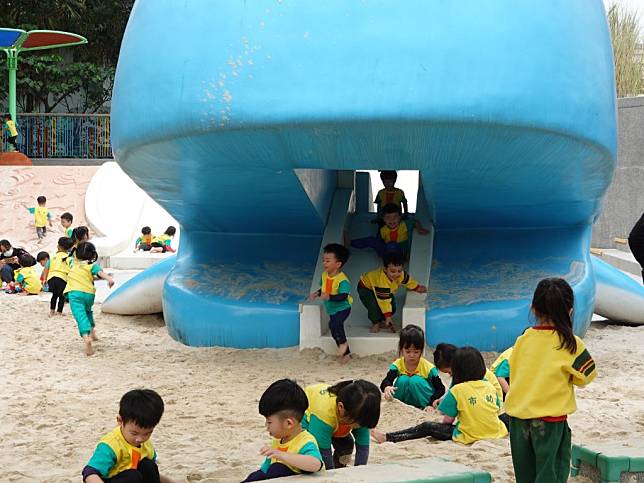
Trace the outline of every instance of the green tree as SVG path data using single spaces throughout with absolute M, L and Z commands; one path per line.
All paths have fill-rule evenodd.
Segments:
M 69 31 L 85 36 L 88 40 L 88 44 L 66 49 L 25 53 L 20 56 L 17 80 L 17 99 L 19 110 L 26 112 L 44 111 L 49 112 L 62 104 L 69 110 L 73 104 L 78 112 L 96 112 L 102 110 L 104 103 L 110 99 L 121 41 L 134 0 L 8 0 L 0 13 L 0 26 L 27 30 L 44 29 Z M 6 103 L 7 77 L 0 74 L 0 98 Z

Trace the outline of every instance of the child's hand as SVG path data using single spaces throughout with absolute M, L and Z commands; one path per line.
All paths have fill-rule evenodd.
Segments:
M 319 296 L 318 292 L 317 291 L 315 292 L 310 293 L 309 298 L 310 300 L 314 300 L 318 298 Z
M 434 401 L 431 405 L 424 408 L 424 412 L 432 413 L 436 409 L 433 405 L 437 403 L 437 401 Z
M 114 285 L 115 284 L 114 279 L 110 276 L 108 279 L 108 287 L 111 289 Z
M 279 459 L 279 457 L 282 453 L 282 451 L 272 448 L 268 446 L 263 446 L 260 451 L 260 455 L 265 456 L 263 457 L 274 458 Z
M 440 400 L 437 399 L 432 402 L 432 407 L 433 409 L 437 409 L 440 403 Z M 426 412 L 428 409 L 429 408 L 425 408 Z
M 386 440 L 386 434 L 383 432 L 376 429 L 373 429 L 370 431 L 372 439 L 376 442 L 380 444 L 384 443 Z
M 394 396 L 394 394 L 397 388 L 393 386 L 387 386 L 384 390 L 384 395 L 385 399 L 389 400 L 393 400 Z
M 427 287 L 422 285 L 418 285 L 418 287 L 414 290 L 418 293 L 427 293 Z
M 330 295 L 326 293 L 323 293 L 319 296 L 320 300 L 325 301 L 329 300 L 330 296 Z

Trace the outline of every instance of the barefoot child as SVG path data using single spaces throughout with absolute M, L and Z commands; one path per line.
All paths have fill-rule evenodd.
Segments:
M 72 230 L 73 216 L 70 212 L 66 212 L 61 215 L 60 220 L 61 218 L 61 226 L 63 227 L 64 231 L 64 236 L 71 238 L 72 238 L 73 228 Z
M 37 199 L 38 206 L 34 207 L 28 208 L 29 212 L 34 215 L 34 221 L 37 235 L 39 242 L 46 236 L 47 222 L 51 228 L 52 226 L 51 217 L 51 213 L 46 207 L 46 196 L 38 196 Z
M 377 426 L 380 416 L 381 395 L 377 386 L 365 380 L 341 381 L 333 386 L 326 384 L 317 384 L 304 388 L 309 402 L 302 425 L 316 438 L 326 469 L 345 467 L 353 452 L 354 442 L 356 450 L 354 465 L 366 465 L 369 457 L 369 429 Z
M 148 389 L 136 389 L 128 392 L 120 399 L 119 412 L 116 418 L 118 426 L 107 434 L 101 439 L 89 461 L 82 471 L 82 475 L 84 483 L 102 483 L 108 481 L 115 483 L 173 483 L 172 479 L 160 474 L 157 464 L 157 454 L 149 438 L 159 422 L 164 411 L 164 404 L 162 399 L 155 391 Z
M 574 304 L 573 290 L 567 282 L 560 278 L 547 278 L 539 282 L 533 297 L 531 310 L 536 319 L 536 325 L 527 329 L 517 340 L 509 360 L 511 384 L 505 403 L 506 412 L 510 417 L 510 442 L 515 478 L 518 483 L 537 482 L 559 483 L 568 481 L 571 455 L 571 433 L 566 417 L 576 411 L 575 386 L 584 387 L 596 377 L 595 363 L 581 339 L 573 334 L 572 316 Z
M 449 440 L 465 444 L 469 444 L 484 439 L 497 439 L 505 437 L 508 433 L 506 426 L 499 416 L 501 402 L 491 384 L 483 380 L 486 368 L 483 358 L 479 351 L 472 347 L 463 347 L 455 352 L 452 364 L 453 385 L 437 408 L 444 415 L 442 423 L 428 421 L 416 426 L 391 433 L 385 433 L 375 430 L 371 431 L 373 438 L 380 443 L 387 441 L 397 442 L 429 436 L 442 441 Z M 454 424 L 456 417 L 459 421 Z
M 437 368 L 423 357 L 425 342 L 424 330 L 415 325 L 407 325 L 401 330 L 398 347 L 400 357 L 392 363 L 388 372 L 380 387 L 384 394 L 385 399 L 391 400 L 394 398 L 419 409 L 431 408 L 434 401 L 440 399 L 445 392 L 445 388 L 440 378 Z
M 56 308 L 58 315 L 62 315 L 63 309 L 65 302 L 65 297 L 64 293 L 67 283 L 67 279 L 70 268 L 68 252 L 73 248 L 73 239 L 66 237 L 61 237 L 58 241 L 57 251 L 53 258 L 50 260 L 49 265 L 45 270 L 44 274 L 46 278 L 52 296 L 50 302 L 50 316 L 54 315 Z
M 75 250 L 76 257 L 68 273 L 67 284 L 63 293 L 67 295 L 72 313 L 78 326 L 79 332 L 85 343 L 85 354 L 90 357 L 93 353 L 92 342 L 98 340 L 96 335 L 92 309 L 95 297 L 94 276 L 107 281 L 110 288 L 115 284 L 110 275 L 104 273 L 101 267 L 95 263 L 98 257 L 94 245 L 89 242 L 81 242 Z
M 260 454 L 266 457 L 260 469 L 250 474 L 243 482 L 259 481 L 305 473 L 313 473 L 319 471 L 323 468 L 322 458 L 315 438 L 307 431 L 302 429 L 301 421 L 308 406 L 308 399 L 303 389 L 294 381 L 287 379 L 282 379 L 271 384 L 261 397 L 259 403 L 259 413 L 266 418 L 266 427 L 272 438 L 272 443 L 270 447 L 266 446 L 262 448 Z
M 412 278 L 403 270 L 404 258 L 400 253 L 390 253 L 383 258 L 383 266 L 375 270 L 362 274 L 358 286 L 358 293 L 361 301 L 368 311 L 368 317 L 372 323 L 371 333 L 378 333 L 382 325 L 391 331 L 395 332 L 392 318 L 396 310 L 395 294 L 400 285 L 419 293 L 426 293 L 428 289 Z
M 310 299 L 318 298 L 322 300 L 326 311 L 329 316 L 329 328 L 332 336 L 337 346 L 337 354 L 339 362 L 348 362 L 351 355 L 344 328 L 344 324 L 350 313 L 353 300 L 350 295 L 351 287 L 349 279 L 341 270 L 349 258 L 349 251 L 341 244 L 327 244 L 323 250 L 323 263 L 324 271 L 321 278 L 321 288 L 317 291 L 310 294 Z
M 509 359 L 513 351 L 513 347 L 511 347 L 499 355 L 499 356 L 490 368 L 502 389 L 504 400 L 509 390 L 510 374 Z

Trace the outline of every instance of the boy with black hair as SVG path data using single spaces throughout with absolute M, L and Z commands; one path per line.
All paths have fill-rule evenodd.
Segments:
M 46 235 L 46 226 L 48 222 L 50 229 L 52 226 L 51 217 L 51 213 L 46 207 L 46 197 L 41 195 L 37 197 L 38 206 L 29 208 L 28 209 L 29 212 L 34 215 L 34 219 L 38 240 L 41 241 Z
M 72 236 L 73 230 L 72 226 L 73 220 L 73 216 L 70 212 L 65 212 L 60 216 L 61 222 L 61 226 L 63 227 L 64 231 L 64 236 L 71 238 Z
M 382 325 L 391 331 L 395 332 L 392 318 L 396 310 L 395 294 L 401 284 L 408 289 L 420 293 L 426 293 L 428 288 L 420 284 L 403 270 L 404 258 L 402 254 L 394 252 L 386 255 L 383 260 L 383 266 L 373 271 L 362 274 L 358 287 L 358 293 L 361 301 L 368 311 L 368 317 L 372 323 L 371 333 L 378 333 Z
M 135 252 L 140 250 L 145 251 L 151 251 L 152 240 L 153 238 L 151 232 L 151 228 L 148 226 L 144 226 L 141 230 L 141 235 L 137 239 L 135 243 Z
M 47 280 L 47 271 L 49 267 L 50 263 L 50 257 L 49 253 L 45 251 L 42 251 L 37 254 L 36 259 L 37 263 L 39 263 L 43 268 L 40 276 L 40 280 L 43 287 L 43 291 L 48 291 Z
M 323 250 L 323 263 L 324 271 L 321 277 L 319 290 L 310 294 L 310 299 L 318 298 L 322 300 L 326 311 L 329 316 L 329 328 L 332 336 L 337 346 L 338 362 L 345 363 L 350 360 L 350 351 L 343 325 L 350 314 L 353 300 L 350 295 L 351 287 L 349 279 L 341 270 L 348 260 L 350 254 L 348 249 L 341 244 L 327 244 Z
M 266 446 L 259 452 L 266 458 L 260 469 L 250 474 L 243 482 L 249 482 L 289 476 L 304 473 L 313 473 L 319 471 L 324 467 L 319 449 L 315 438 L 307 431 L 302 429 L 301 422 L 308 407 L 308 399 L 303 389 L 294 381 L 287 379 L 282 379 L 271 384 L 262 395 L 259 402 L 259 413 L 266 418 L 266 427 L 272 438 L 272 443 L 270 447 Z
M 40 293 L 42 290 L 42 284 L 38 275 L 35 270 L 36 261 L 32 255 L 25 253 L 18 256 L 18 260 L 21 268 L 17 270 L 14 288 L 18 293 L 17 287 L 19 286 L 23 295 L 34 295 Z
M 380 216 L 381 209 L 388 204 L 394 204 L 401 208 L 403 215 L 405 215 L 409 213 L 407 201 L 403 190 L 394 187 L 397 179 L 397 172 L 394 170 L 381 170 L 380 175 L 381 181 L 383 182 L 384 188 L 378 192 L 374 202 L 377 206 L 377 212 Z
M 157 455 L 149 438 L 162 417 L 164 406 L 163 400 L 155 391 L 148 389 L 136 389 L 128 392 L 121 398 L 117 418 L 118 426 L 103 437 L 98 444 L 92 456 L 82 472 L 84 483 L 101 483 L 105 482 L 116 483 L 173 483 L 173 480 L 160 474 L 156 463 Z

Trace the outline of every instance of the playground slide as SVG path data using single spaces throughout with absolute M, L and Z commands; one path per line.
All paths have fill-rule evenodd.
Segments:
M 417 169 L 434 230 L 432 256 L 409 269 L 432 265 L 425 319 L 429 343 L 445 341 L 499 351 L 511 344 L 530 322 L 529 302 L 540 277 L 564 276 L 575 289 L 574 329 L 580 336 L 587 330 L 595 303 L 597 285 L 589 250 L 591 228 L 614 172 L 616 148 L 615 105 L 612 56 L 602 0 L 500 2 L 411 0 L 402 7 L 392 0 L 368 2 L 282 2 L 225 0 L 213 11 L 207 0 L 196 0 L 179 5 L 168 0 L 139 0 L 132 12 L 123 40 L 112 105 L 114 155 L 125 172 L 182 224 L 183 239 L 176 263 L 165 280 L 162 303 L 169 334 L 186 344 L 240 347 L 286 347 L 299 343 L 299 303 L 312 285 L 334 194 L 338 188 L 339 173 L 364 169 Z M 356 255 L 356 273 L 364 268 Z

